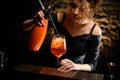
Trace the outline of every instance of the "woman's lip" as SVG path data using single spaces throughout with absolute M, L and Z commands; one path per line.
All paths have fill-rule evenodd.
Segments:
M 73 20 L 78 20 L 80 18 L 76 17 L 73 17 Z
M 73 19 L 79 19 L 79 16 L 73 16 Z

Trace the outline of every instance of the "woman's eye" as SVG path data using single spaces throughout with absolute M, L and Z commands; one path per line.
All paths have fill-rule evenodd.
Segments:
M 70 3 L 70 6 L 75 9 L 76 7 L 77 9 L 77 5 L 74 3 Z
M 84 9 L 83 8 L 79 8 L 80 13 L 81 12 L 84 12 Z

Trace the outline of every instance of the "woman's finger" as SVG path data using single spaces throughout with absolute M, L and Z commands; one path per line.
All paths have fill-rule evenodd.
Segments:
M 38 14 L 42 20 L 43 18 L 44 20 L 44 13 L 41 11 L 39 11 Z
M 72 70 L 73 69 L 73 65 L 69 62 L 65 64 L 58 69 L 58 71 L 63 72 L 67 72 Z

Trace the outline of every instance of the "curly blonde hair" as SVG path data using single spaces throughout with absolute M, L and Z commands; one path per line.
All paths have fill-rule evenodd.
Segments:
M 89 7 L 93 9 L 94 10 L 101 5 L 102 1 L 103 0 L 80 0 L 78 1 L 82 3 L 87 1 L 90 5 Z M 69 2 L 73 2 L 73 0 L 69 0 Z
M 88 3 L 90 3 L 90 8 L 94 9 L 94 10 L 101 5 L 102 1 L 103 0 L 87 0 Z

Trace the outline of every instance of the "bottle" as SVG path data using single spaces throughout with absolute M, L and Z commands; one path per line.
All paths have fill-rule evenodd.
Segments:
M 46 24 L 43 26 L 35 25 L 32 31 L 31 32 L 28 44 L 28 48 L 32 51 L 38 51 L 40 48 L 43 42 L 47 31 L 48 25 L 48 19 L 44 19 L 43 22 Z

